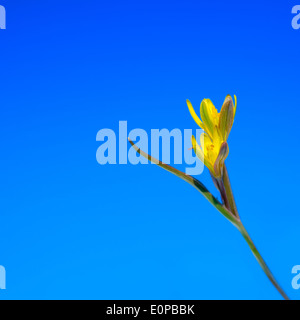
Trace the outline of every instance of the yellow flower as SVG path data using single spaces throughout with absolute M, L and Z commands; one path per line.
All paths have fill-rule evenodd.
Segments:
M 219 128 L 223 141 L 226 141 L 230 132 L 234 119 L 236 111 L 236 107 L 237 103 L 236 96 L 234 96 L 235 102 L 234 106 L 233 101 L 230 95 L 227 95 L 225 99 L 222 108 L 219 114 L 217 110 L 210 99 L 205 99 L 201 102 L 200 109 L 200 113 L 202 122 L 194 110 L 193 106 L 189 100 L 186 101 L 190 112 L 193 118 L 200 128 L 204 130 L 211 139 L 213 138 L 215 127 Z
M 200 147 L 193 135 L 192 137 L 192 143 L 194 151 L 197 156 L 207 167 L 215 178 L 221 178 L 223 171 L 224 162 L 227 157 L 229 152 L 229 148 L 227 142 L 219 139 L 215 139 L 213 143 L 206 133 L 202 133 L 200 139 Z
M 236 110 L 236 98 L 234 95 L 235 101 L 235 106 L 233 105 L 233 100 L 229 94 L 225 99 L 225 100 L 219 114 L 210 99 L 204 99 L 201 104 L 200 109 L 200 113 L 202 122 L 195 112 L 189 100 L 187 102 L 191 115 L 199 126 L 205 131 L 200 138 L 200 147 L 193 135 L 192 137 L 192 142 L 193 148 L 198 158 L 207 166 L 211 173 L 216 178 L 221 178 L 223 171 L 224 162 L 228 155 L 229 151 L 227 140 L 232 127 Z

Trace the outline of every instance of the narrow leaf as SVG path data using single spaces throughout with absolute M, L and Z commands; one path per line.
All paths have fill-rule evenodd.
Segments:
M 129 142 L 138 153 L 150 161 L 156 164 L 166 170 L 172 173 L 190 184 L 198 190 L 216 209 L 231 222 L 237 227 L 238 220 L 233 216 L 233 214 L 224 207 L 207 189 L 200 181 L 191 176 L 186 174 L 179 170 L 158 160 L 150 155 L 149 155 L 144 152 L 139 148 L 128 138 Z

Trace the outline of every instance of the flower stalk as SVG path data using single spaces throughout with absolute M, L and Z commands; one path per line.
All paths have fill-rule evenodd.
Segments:
M 239 230 L 249 246 L 253 254 L 261 267 L 266 275 L 274 286 L 285 300 L 289 300 L 289 298 L 287 295 L 278 283 L 269 268 L 259 252 L 254 244 L 247 231 L 241 222 L 237 225 L 238 230 Z
M 260 254 L 241 221 L 233 194 L 225 161 L 229 153 L 229 149 L 227 140 L 233 124 L 236 111 L 236 98 L 234 95 L 234 102 L 230 95 L 227 95 L 219 114 L 213 103 L 208 99 L 204 99 L 200 106 L 200 110 L 201 120 L 198 116 L 189 100 L 186 101 L 190 112 L 193 118 L 200 128 L 204 130 L 200 138 L 200 145 L 192 135 L 192 143 L 193 149 L 198 158 L 202 161 L 209 170 L 215 186 L 220 193 L 222 202 L 219 202 L 206 188 L 199 180 L 182 172 L 177 169 L 158 160 L 142 151 L 128 138 L 129 142 L 136 151 L 145 158 L 187 182 L 199 191 L 216 209 L 238 229 L 246 241 L 259 264 L 271 282 L 285 300 L 290 300 L 278 283 Z
M 236 216 L 237 220 L 236 226 L 249 246 L 251 251 L 266 275 L 274 286 L 285 300 L 289 300 L 289 298 L 281 287 L 276 280 L 266 263 L 257 249 L 240 219 L 237 209 L 231 186 L 227 169 L 224 164 L 223 179 L 222 179 L 227 199 L 229 203 L 231 213 Z
M 227 169 L 225 164 L 224 163 L 223 174 L 223 182 L 226 195 L 227 196 L 231 212 L 238 218 L 239 218 L 239 215 L 236 204 L 233 194 L 231 186 Z

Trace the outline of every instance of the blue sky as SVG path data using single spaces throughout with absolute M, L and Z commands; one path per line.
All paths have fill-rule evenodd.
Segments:
M 196 128 L 184 101 L 189 98 L 197 109 L 203 98 L 210 98 L 219 108 L 227 94 L 237 94 L 238 104 L 236 118 L 229 140 L 230 153 L 227 164 L 241 217 L 252 238 L 278 280 L 292 299 L 299 299 L 300 292 L 291 288 L 292 266 L 300 264 L 298 229 L 300 218 L 298 206 L 299 120 L 299 65 L 300 31 L 291 28 L 293 1 L 252 1 L 248 3 L 233 1 L 108 1 L 2 1 L 7 13 L 7 30 L 0 30 L 1 87 L 0 104 L 1 163 L 0 186 L 0 265 L 5 266 L 7 274 L 7 290 L 0 290 L 0 299 L 277 299 L 281 298 L 261 270 L 240 234 L 193 188 L 161 169 L 151 165 L 99 165 L 96 160 L 96 133 L 104 127 L 117 131 L 120 120 L 128 121 L 129 130 L 136 128 L 151 129 Z M 207 170 L 198 178 L 216 194 Z

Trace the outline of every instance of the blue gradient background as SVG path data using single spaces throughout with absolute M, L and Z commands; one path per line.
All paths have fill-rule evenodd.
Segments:
M 197 107 L 203 98 L 210 98 L 219 107 L 227 94 L 237 94 L 238 106 L 235 124 L 229 140 L 230 154 L 227 163 L 240 213 L 247 229 L 278 280 L 292 299 L 300 299 L 300 290 L 292 290 L 292 266 L 300 264 L 299 243 L 299 122 L 300 111 L 299 78 L 300 31 L 291 28 L 291 10 L 296 1 L 187 1 L 2 1 L 7 11 L 7 30 L 0 30 L 1 92 L 0 134 L 1 138 L 0 203 L 0 265 L 5 266 L 7 274 L 7 290 L 0 290 L 0 299 L 281 299 L 262 271 L 238 231 L 225 219 L 194 189 L 170 174 L 150 165 L 99 165 L 96 161 L 96 133 L 103 128 L 111 128 L 117 132 L 119 120 L 127 120 L 129 129 L 142 128 L 150 132 L 150 128 L 196 128 L 184 102 L 188 98 Z M 216 194 L 206 169 L 199 178 Z

